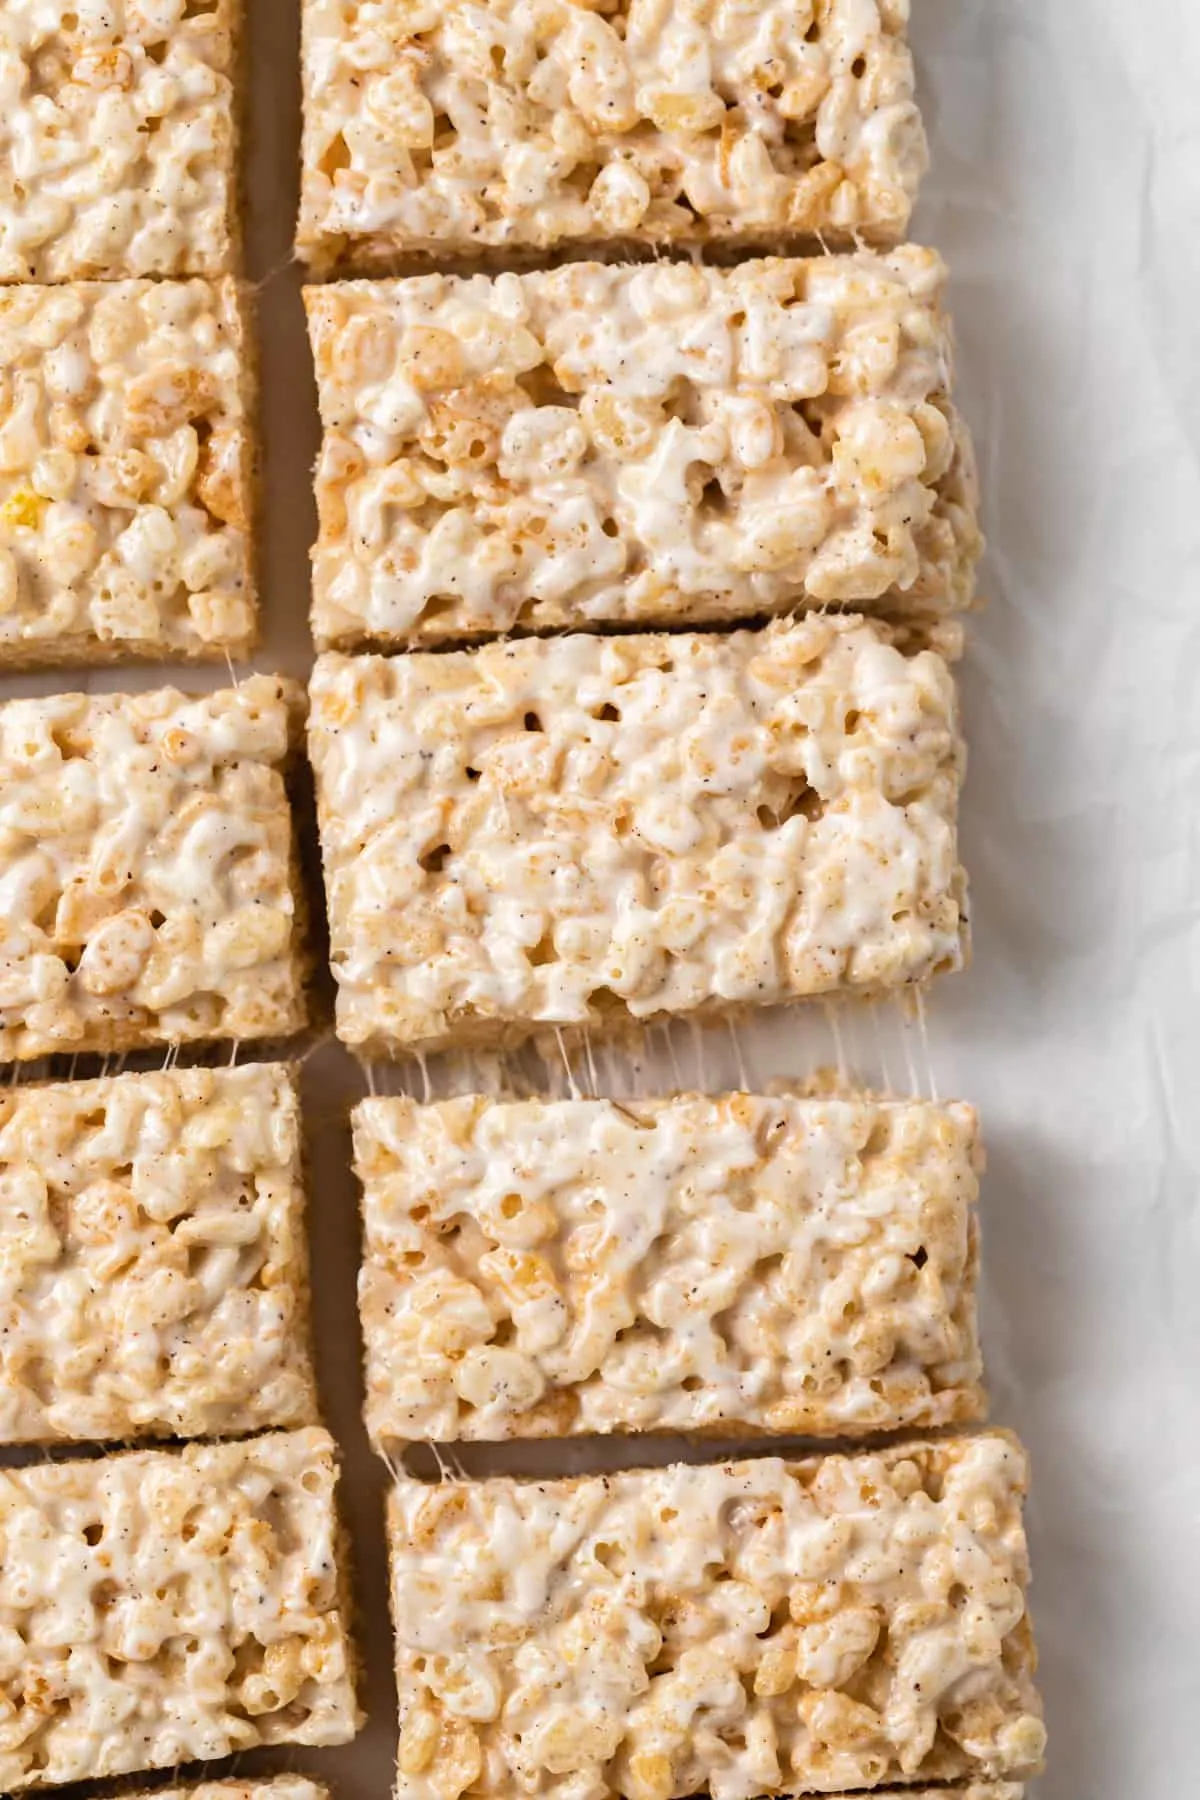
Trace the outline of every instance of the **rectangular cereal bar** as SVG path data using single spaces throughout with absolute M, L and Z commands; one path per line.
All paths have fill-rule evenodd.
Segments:
M 964 878 L 957 861 L 956 818 L 962 759 L 954 681 L 939 654 L 900 649 L 887 629 L 849 616 L 809 616 L 796 623 L 722 636 L 532 638 L 461 653 L 319 659 L 311 686 L 310 751 L 316 776 L 341 1039 L 372 1054 L 521 1039 L 543 1026 L 593 1027 L 838 993 L 892 991 L 964 960 Z
M 990 1435 L 789 1463 L 773 1458 L 708 1466 L 689 1465 L 556 1481 L 425 1484 L 401 1478 L 391 1492 L 389 1530 L 400 1720 L 398 1800 L 435 1800 L 449 1792 L 511 1800 L 557 1794 L 568 1771 L 575 1791 L 644 1800 L 708 1793 L 718 1800 L 1029 1775 L 1040 1766 L 1045 1738 L 1033 1677 L 1036 1661 L 1026 1603 L 1027 1557 L 1021 1510 L 1028 1477 L 1023 1451 L 1004 1435 Z
M 260 1063 L 239 1069 L 175 1071 L 0 1090 L 0 1439 L 2 1443 L 219 1437 L 314 1423 L 318 1409 L 309 1354 L 309 1285 L 300 1161 L 298 1093 L 288 1069 Z
M 952 400 L 952 332 L 941 304 L 945 268 L 934 252 L 907 245 L 889 254 L 753 261 L 725 269 L 673 262 L 629 267 L 575 262 L 549 272 L 335 284 L 305 289 L 325 434 L 316 477 L 320 533 L 314 552 L 313 628 L 321 647 L 434 644 L 530 628 L 721 622 L 832 604 L 913 617 L 948 613 L 970 604 L 980 540 L 972 450 Z
M 907 41 L 908 0 L 773 0 L 732 6 L 715 0 L 613 0 L 601 8 L 583 1 L 483 0 L 303 0 L 304 127 L 298 251 L 316 266 L 385 267 L 401 255 L 533 251 L 606 241 L 645 245 L 764 242 L 793 237 L 894 242 L 904 234 L 928 157 Z
M 117 0 L 68 8 L 41 0 L 5 0 L 0 12 L 0 55 L 5 103 L 0 110 L 0 283 L 150 276 L 215 275 L 230 272 L 235 257 L 234 37 L 243 0 L 155 0 L 154 4 Z
M 205 1039 L 270 1037 L 298 1030 L 306 1019 L 291 812 L 280 766 L 289 754 L 296 693 L 289 682 L 257 675 L 232 689 L 192 698 L 170 688 L 136 695 L 69 694 L 0 704 L 0 1060 L 21 1060 L 64 1051 L 104 1052 Z
M 4 1792 L 214 1759 L 265 1743 L 338 1744 L 353 1738 L 359 1723 L 335 1503 L 336 1451 L 326 1432 L 312 1429 L 224 1444 L 0 1471 L 0 1622 L 0 1703 L 6 1720 L 0 1753 L 0 1787 Z
M 55 287 L 21 285 L 0 292 L 0 667 L 155 658 L 245 656 L 256 638 L 251 516 L 254 461 L 246 323 L 236 282 L 81 283 Z
M 258 1778 L 226 1778 L 185 1786 L 160 1788 L 123 1795 L 122 1800 L 330 1800 L 330 1791 L 325 1785 L 298 1774 L 285 1774 Z M 908 1795 L 905 1800 L 937 1800 L 936 1796 Z M 980 1793 L 975 1800 L 992 1800 L 991 1796 Z M 964 1800 L 973 1800 L 969 1794 Z
M 977 1421 L 985 1411 L 974 1301 L 978 1254 L 974 1211 L 981 1155 L 974 1111 L 960 1105 L 737 1094 L 643 1102 L 600 1100 L 497 1102 L 471 1096 L 425 1106 L 403 1098 L 368 1098 L 354 1110 L 355 1166 L 363 1188 L 364 1254 L 358 1294 L 366 1349 L 366 1420 L 381 1451 L 411 1440 L 492 1440 L 616 1432 L 765 1433 L 840 1436 Z

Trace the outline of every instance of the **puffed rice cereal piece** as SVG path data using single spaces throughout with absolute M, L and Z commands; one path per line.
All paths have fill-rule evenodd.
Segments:
M 328 1433 L 314 1428 L 225 1444 L 0 1470 L 0 1717 L 0 1787 L 4 1792 L 220 1758 L 263 1744 L 341 1744 L 353 1738 L 360 1723 L 335 1501 L 336 1449 Z
M 261 1063 L 239 1069 L 174 1071 L 0 1090 L 0 1443 L 219 1437 L 315 1423 L 318 1408 L 309 1353 L 309 1286 L 300 1162 L 298 1093 L 288 1069 Z
M 102 1051 L 221 1038 L 238 1040 L 288 1035 L 306 1022 L 301 901 L 293 870 L 292 819 L 281 767 L 289 754 L 298 689 L 277 677 L 253 676 L 236 688 L 193 698 L 172 689 L 121 695 L 69 694 L 0 704 L 0 1060 L 21 1060 L 59 1052 Z
M 375 1446 L 386 1453 L 410 1440 L 492 1440 L 616 1432 L 765 1433 L 841 1436 L 978 1421 L 985 1411 L 974 1297 L 978 1252 L 974 1209 L 982 1158 L 974 1112 L 964 1105 L 737 1095 L 714 1098 L 497 1102 L 471 1096 L 425 1106 L 403 1098 L 365 1099 L 354 1111 L 355 1165 L 363 1189 L 364 1255 L 358 1291 L 366 1351 L 366 1423 Z
M 81 0 L 69 9 L 48 0 L 5 0 L 0 10 L 0 282 L 65 281 L 143 276 L 218 275 L 232 271 L 236 250 L 233 70 L 235 29 L 240 21 L 243 0 Z
M 720 622 L 831 604 L 906 616 L 948 614 L 971 604 L 981 541 L 972 448 L 951 399 L 953 332 L 941 305 L 945 268 L 935 252 L 907 245 L 891 253 L 753 261 L 727 269 L 668 263 L 627 267 L 575 262 L 549 272 L 332 284 L 305 289 L 325 432 L 316 478 L 320 533 L 314 552 L 313 629 L 321 648 L 434 644 L 531 628 Z
M 956 817 L 963 758 L 954 682 L 941 655 L 899 649 L 887 628 L 847 616 L 809 616 L 796 623 L 721 636 L 531 638 L 457 653 L 319 658 L 311 685 L 310 754 L 316 777 L 340 1037 L 370 1055 L 524 1038 L 542 1026 L 611 1027 L 628 1020 L 736 1009 L 822 995 L 892 991 L 963 963 L 965 881 L 957 860 Z
M 85 283 L 0 289 L 0 667 L 100 662 L 132 657 L 216 658 L 248 655 L 257 633 L 252 553 L 252 390 L 245 318 L 236 282 Z
M 713 1800 L 1028 1776 L 1039 1769 L 1045 1746 L 1026 1593 L 1028 1570 L 1022 1511 L 1027 1462 L 1017 1442 L 999 1434 L 789 1463 L 774 1458 L 547 1481 L 397 1482 L 390 1498 L 389 1530 L 400 1720 L 398 1800 L 449 1800 L 484 1791 L 495 1800 L 651 1799 L 707 1793 Z
M 907 42 L 908 0 L 614 0 L 603 7 L 573 0 L 303 0 L 304 123 L 299 252 L 322 270 L 341 263 L 377 268 L 404 254 L 552 248 L 578 243 L 752 243 L 796 236 L 892 243 L 903 236 L 928 158 Z

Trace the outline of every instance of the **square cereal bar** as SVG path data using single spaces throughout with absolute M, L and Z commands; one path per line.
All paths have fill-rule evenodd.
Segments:
M 574 1792 L 650 1800 L 707 1792 L 717 1800 L 1031 1774 L 1040 1764 L 1046 1740 L 1032 1678 L 1036 1661 L 1026 1604 L 1025 1455 L 1012 1439 L 994 1435 L 789 1463 L 773 1458 L 708 1466 L 688 1465 L 554 1481 L 397 1482 L 390 1497 L 389 1530 L 400 1720 L 398 1800 L 434 1800 L 449 1792 L 485 1792 L 495 1800 L 561 1795 L 569 1771 Z
M 907 40 L 908 0 L 767 0 L 751 5 L 708 0 L 559 0 L 303 0 L 304 124 L 299 252 L 317 266 L 385 266 L 401 255 L 537 250 L 608 241 L 647 245 L 762 242 L 797 236 L 893 243 L 904 234 L 927 157 Z
M 358 1294 L 366 1349 L 366 1419 L 373 1442 L 384 1452 L 409 1440 L 487 1440 L 617 1432 L 764 1433 L 841 1436 L 978 1421 L 985 1409 L 975 1311 L 978 1250 L 974 1210 L 981 1156 L 974 1112 L 964 1105 L 695 1094 L 658 1101 L 497 1102 L 468 1096 L 429 1106 L 398 1098 L 368 1098 L 354 1110 L 355 1166 L 363 1188 L 364 1254 Z
M 0 704 L 0 1060 L 21 1060 L 64 1051 L 104 1052 L 205 1039 L 253 1039 L 296 1032 L 306 1021 L 291 812 L 280 767 L 289 754 L 296 689 L 281 679 L 255 675 L 236 688 L 194 698 L 169 689 L 134 695 L 62 695 Z
M 796 623 L 721 636 L 531 638 L 461 653 L 319 659 L 311 685 L 310 754 L 315 768 L 341 1038 L 372 1054 L 520 1040 L 543 1026 L 593 1027 L 853 991 L 872 994 L 922 982 L 964 960 L 964 878 L 956 857 L 956 819 L 962 760 L 954 682 L 939 654 L 901 651 L 886 629 L 849 616 L 809 616 Z
M 252 393 L 245 317 L 236 283 L 193 281 L 10 287 L 0 293 L 0 667 L 121 659 L 245 656 L 253 646 L 256 622 L 252 559 Z
M 0 1443 L 224 1436 L 314 1423 L 318 1409 L 309 1354 L 309 1283 L 300 1159 L 298 1094 L 288 1069 L 261 1063 L 238 1069 L 177 1071 L 0 1090 Z
M 980 540 L 972 448 L 952 403 L 952 333 L 941 303 L 945 269 L 935 253 L 908 245 L 886 255 L 760 260 L 725 269 L 670 262 L 632 267 L 575 262 L 546 273 L 343 283 L 305 289 L 325 431 L 317 475 L 320 534 L 314 553 L 313 629 L 322 647 L 433 644 L 529 628 L 727 621 L 832 604 L 913 617 L 953 612 L 971 603 Z
M 6 1548 L 0 1579 L 0 1699 L 6 1722 L 0 1752 L 0 1788 L 6 1792 L 223 1757 L 260 1744 L 344 1744 L 360 1725 L 335 1505 L 336 1448 L 325 1431 L 311 1429 L 244 1441 L 0 1471 L 0 1535 Z
M 234 38 L 243 0 L 103 0 L 89 0 L 71 9 L 42 0 L 3 0 L 0 23 L 0 282 L 62 281 L 139 276 L 215 275 L 231 271 L 235 259 Z

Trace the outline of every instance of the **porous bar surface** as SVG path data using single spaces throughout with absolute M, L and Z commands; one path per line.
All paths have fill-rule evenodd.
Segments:
M 223 1444 L 0 1471 L 0 1712 L 0 1787 L 7 1791 L 215 1759 L 264 1743 L 335 1744 L 350 1741 L 359 1726 L 346 1604 L 337 1563 L 335 1446 L 325 1431 L 312 1429 Z
M 358 1294 L 366 1349 L 367 1426 L 377 1448 L 413 1440 L 501 1439 L 613 1432 L 760 1432 L 840 1436 L 977 1421 L 985 1412 L 974 1298 L 978 1246 L 973 1210 L 982 1158 L 974 1112 L 964 1105 L 737 1095 L 646 1101 L 497 1102 L 473 1096 L 425 1106 L 400 1097 L 364 1099 L 354 1111 L 355 1166 L 363 1188 L 364 1258 Z
M 232 689 L 193 698 L 171 689 L 134 694 L 11 700 L 0 707 L 0 1060 L 26 1059 L 64 1051 L 109 1051 L 222 1037 L 236 1040 L 280 1036 L 301 1028 L 306 1017 L 292 852 L 292 819 L 280 766 L 289 753 L 298 690 L 275 677 L 254 676 Z
M 309 1287 L 300 1160 L 298 1093 L 288 1069 L 260 1063 L 239 1069 L 128 1073 L 100 1080 L 0 1089 L 0 1442 L 102 1441 L 151 1437 L 222 1437 L 316 1422 L 317 1402 L 309 1354 Z
M 709 1466 L 688 1465 L 554 1482 L 397 1483 L 391 1495 L 389 1525 L 400 1720 L 398 1800 L 442 1800 L 448 1795 L 646 1800 L 708 1792 L 715 1800 L 1025 1776 L 1039 1768 L 1046 1740 L 1032 1678 L 1036 1662 L 1026 1605 L 1025 1456 L 1012 1439 L 989 1435 L 795 1463 L 773 1458 Z
M 600 6 L 564 0 L 303 0 L 304 123 L 299 251 L 317 266 L 380 266 L 402 255 L 549 249 L 614 240 L 645 245 L 760 242 L 795 236 L 891 242 L 903 236 L 927 158 L 907 42 L 908 0 L 611 0 Z
M 59 281 L 143 276 L 216 275 L 231 272 L 235 255 L 234 40 L 243 0 L 86 0 L 72 8 L 45 0 L 5 0 L 0 10 L 0 282 Z
M 956 854 L 956 811 L 963 759 L 953 678 L 939 654 L 899 649 L 888 629 L 850 617 L 807 617 L 797 623 L 720 636 L 534 638 L 460 653 L 320 658 L 311 684 L 310 751 L 316 777 L 340 1037 L 371 1054 L 520 1039 L 543 1026 L 611 1027 L 631 1018 L 718 1011 L 841 992 L 878 993 L 921 982 L 964 959 L 963 878 Z
M 253 1779 L 228 1778 L 178 1787 L 162 1787 L 123 1795 L 120 1800 L 329 1800 L 330 1791 L 326 1785 L 297 1774 L 286 1774 Z M 990 1800 L 990 1796 L 979 1796 L 977 1800 Z
M 935 252 L 907 245 L 889 254 L 759 260 L 724 269 L 675 262 L 626 267 L 576 262 L 549 272 L 330 284 L 305 290 L 325 433 L 316 480 L 321 535 L 314 551 L 313 631 L 322 647 L 440 644 L 521 629 L 719 622 L 836 604 L 912 617 L 944 614 L 970 604 L 980 546 L 973 453 L 952 402 L 952 332 L 941 305 L 945 271 Z
M 188 658 L 247 655 L 255 640 L 256 616 L 251 544 L 254 459 L 246 324 L 237 283 L 193 281 L 0 287 L 0 667 L 110 661 L 124 657 Z
M 971 1783 L 967 1785 L 909 1786 L 887 1790 L 873 1789 L 873 1800 L 1024 1800 L 1025 1790 L 1023 1784 L 1006 1782 Z M 834 1800 L 851 1800 L 850 1796 L 841 1796 Z

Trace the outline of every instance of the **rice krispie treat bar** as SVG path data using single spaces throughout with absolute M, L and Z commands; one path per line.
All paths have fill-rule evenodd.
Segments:
M 872 1790 L 874 1800 L 1024 1800 L 1025 1790 L 1023 1784 L 1004 1782 L 972 1783 L 964 1787 L 957 1784 L 915 1788 L 911 1786 L 896 1789 Z M 840 1800 L 850 1800 L 850 1796 L 842 1796 Z
M 336 1744 L 350 1741 L 360 1724 L 335 1512 L 336 1448 L 325 1431 L 311 1429 L 225 1444 L 0 1471 L 0 1707 L 6 1722 L 0 1748 L 0 1788 L 6 1792 L 223 1757 L 263 1743 Z
M 447 1793 L 509 1799 L 590 1794 L 649 1800 L 706 1792 L 719 1800 L 1033 1774 L 1046 1741 L 1033 1680 L 1035 1657 L 1026 1603 L 1027 1558 L 1021 1511 L 1028 1473 L 1020 1446 L 1000 1434 L 794 1463 L 771 1459 L 540 1482 L 396 1482 L 388 1512 L 400 1719 L 398 1800 L 441 1800 Z
M 304 972 L 289 804 L 280 767 L 289 753 L 297 691 L 278 677 L 254 676 L 233 689 L 193 698 L 171 689 L 133 695 L 67 694 L 0 705 L 0 1060 L 26 1059 L 62 1051 L 102 1051 L 216 1038 L 241 1040 L 286 1035 L 305 1024 Z
M 907 42 L 908 0 L 766 0 L 748 7 L 709 0 L 613 0 L 602 8 L 568 0 L 303 0 L 304 130 L 299 252 L 322 269 L 343 261 L 371 268 L 405 254 L 537 249 L 614 240 L 640 244 L 752 242 L 798 236 L 892 242 L 903 236 L 927 158 Z
M 755 261 L 724 269 L 672 262 L 629 267 L 574 262 L 550 272 L 336 284 L 305 289 L 325 433 L 316 480 L 321 533 L 314 554 L 313 628 L 321 647 L 437 643 L 527 628 L 721 621 L 837 604 L 912 616 L 945 613 L 970 604 L 981 542 L 972 451 L 951 399 L 952 331 L 941 305 L 945 268 L 934 252 L 907 245 L 889 254 Z
M 0 1090 L 0 1442 L 104 1441 L 150 1437 L 221 1437 L 315 1422 L 317 1402 L 309 1356 L 309 1285 L 300 1161 L 298 1093 L 288 1069 L 263 1063 L 238 1069 L 176 1071 Z
M 329 1800 L 329 1787 L 300 1775 L 284 1774 L 256 1779 L 229 1778 L 179 1787 L 157 1788 L 125 1796 L 125 1800 Z M 905 1800 L 932 1800 L 928 1797 L 908 1795 Z M 986 1795 L 976 1795 L 974 1800 L 993 1800 L 990 1792 Z M 973 1800 L 969 1794 L 964 1800 Z
M 341 1039 L 371 1054 L 520 1039 L 542 1026 L 591 1027 L 851 991 L 885 992 L 959 966 L 964 958 L 964 881 L 955 846 L 962 755 L 954 681 L 940 655 L 900 650 L 885 629 L 851 617 L 808 617 L 795 624 L 721 636 L 534 638 L 464 653 L 319 659 L 311 685 L 310 752 L 316 777 Z
M 850 1436 L 979 1420 L 985 1411 L 974 1303 L 977 1245 L 974 1211 L 981 1157 L 975 1116 L 969 1106 L 734 1095 L 649 1101 L 496 1102 L 470 1096 L 429 1106 L 398 1098 L 368 1098 L 354 1112 L 355 1167 L 363 1187 L 365 1246 L 358 1291 L 366 1346 L 367 1429 L 382 1452 L 413 1439 L 444 1441 L 647 1431 Z
M 0 288 L 0 666 L 106 661 L 133 656 L 162 658 L 244 656 L 255 642 L 255 600 L 251 559 L 253 463 L 249 358 L 240 294 L 235 282 L 88 283 Z
M 215 275 L 231 271 L 235 257 L 233 39 L 243 0 L 85 0 L 71 8 L 41 0 L 4 0 L 0 17 L 0 282 L 61 282 L 96 277 Z

